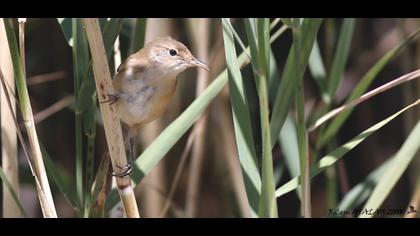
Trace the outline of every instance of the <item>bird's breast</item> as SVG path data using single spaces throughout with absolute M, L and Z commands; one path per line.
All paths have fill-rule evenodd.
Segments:
M 140 125 L 154 120 L 164 112 L 175 90 L 176 84 L 176 78 L 170 79 L 166 78 L 159 79 L 155 78 L 154 80 L 143 79 L 139 80 L 133 79 L 128 79 L 118 92 L 119 99 L 118 103 L 121 120 L 128 125 Z

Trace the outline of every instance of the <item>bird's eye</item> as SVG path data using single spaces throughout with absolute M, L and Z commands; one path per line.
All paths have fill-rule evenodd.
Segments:
M 169 52 L 171 56 L 173 56 L 177 55 L 177 51 L 174 49 L 170 49 Z

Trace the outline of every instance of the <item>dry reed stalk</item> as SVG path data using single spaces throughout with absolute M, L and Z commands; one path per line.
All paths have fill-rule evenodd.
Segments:
M 166 188 L 166 171 L 167 163 L 164 158 L 145 178 L 140 186 L 142 194 L 143 213 L 145 217 L 160 217 L 164 203 L 165 205 L 165 198 L 155 190 L 158 189 L 165 192 Z M 141 144 L 143 149 L 152 143 L 162 130 L 167 122 L 173 119 L 174 114 L 177 114 L 180 106 L 179 87 L 179 83 L 176 90 L 176 91 L 168 108 L 161 116 L 152 122 L 142 127 L 141 134 Z M 172 23 L 172 19 L 166 18 L 148 18 L 146 24 L 146 29 L 144 42 L 146 43 L 158 37 L 172 35 L 171 27 Z M 153 185 L 153 188 L 148 187 Z
M 118 35 L 115 41 L 113 49 L 114 55 L 114 74 L 116 74 L 118 68 L 121 63 L 121 59 L 120 42 L 119 36 Z M 121 202 L 120 202 L 110 211 L 109 216 L 111 218 L 122 218 L 124 213 L 124 211 L 122 211 L 123 207 Z M 111 188 L 117 187 L 116 179 L 114 177 L 111 181 Z
M 195 138 L 192 148 L 192 155 L 191 164 L 189 170 L 189 178 L 187 187 L 186 202 L 186 217 L 191 218 L 196 215 L 199 196 L 199 190 L 202 171 L 201 172 L 204 159 L 206 128 L 208 118 L 207 117 L 208 112 L 206 110 L 195 124 L 193 130 Z M 194 19 L 190 21 L 190 31 L 193 36 L 193 45 L 199 59 L 207 62 L 209 58 L 209 19 L 203 18 L 198 19 Z M 205 89 L 209 83 L 209 72 L 204 70 L 198 70 L 196 90 L 196 97 L 198 97 Z
M 39 123 L 58 112 L 67 107 L 74 101 L 74 97 L 72 95 L 68 95 L 50 106 L 39 112 L 34 115 L 34 118 L 35 124 Z
M 161 218 L 165 217 L 169 208 L 173 203 L 172 202 L 173 197 L 181 176 L 183 170 L 186 163 L 187 158 L 193 144 L 194 139 L 196 134 L 193 129 L 189 135 L 187 142 L 185 146 L 176 170 L 169 192 L 162 209 L 162 213 L 160 215 Z
M 2 89 L 0 89 L 1 96 L 0 101 L 1 113 L 1 129 L 2 151 L 2 167 L 9 181 L 17 195 L 19 197 L 19 181 L 18 174 L 19 176 L 17 156 L 18 149 L 17 142 L 16 130 L 15 126 L 9 125 L 14 122 L 13 117 L 7 105 L 6 97 Z M 6 35 L 3 25 L 3 19 L 0 19 L 0 70 L 3 71 L 5 81 L 9 90 L 9 94 L 15 94 L 15 86 L 13 74 L 13 67 Z M 3 218 L 20 218 L 22 215 L 17 205 L 3 182 Z M 13 113 L 16 114 L 16 108 L 15 104 L 16 102 L 15 97 L 11 96 L 10 99 L 12 106 Z
M 56 218 L 57 215 L 52 195 L 47 176 L 39 143 L 29 96 L 26 81 L 26 77 L 18 51 L 17 41 L 15 37 L 12 22 L 3 22 L 5 27 L 15 74 L 15 80 L 18 92 L 21 111 L 31 148 L 31 157 L 34 167 L 34 175 L 39 199 L 42 211 L 44 217 L 49 218 Z M 21 53 L 24 53 L 24 40 L 19 45 L 21 49 Z M 25 34 L 21 34 L 22 37 Z
M 57 72 L 53 72 L 44 74 L 37 75 L 30 77 L 27 78 L 27 85 L 30 86 L 40 84 L 47 82 L 59 80 L 66 78 L 67 74 L 65 71 L 55 71 Z
M 108 94 L 113 94 L 113 90 L 110 72 L 105 51 L 101 32 L 97 18 L 90 18 L 82 20 L 85 28 L 93 61 L 93 68 L 97 92 L 100 100 L 107 100 Z M 120 173 L 122 168 L 128 165 L 123 140 L 120 119 L 116 110 L 113 106 L 108 103 L 100 103 L 100 108 L 102 115 L 105 131 L 108 146 L 114 173 Z M 116 180 L 120 197 L 122 201 L 126 215 L 128 218 L 140 217 L 134 193 L 129 176 L 121 177 L 116 176 Z

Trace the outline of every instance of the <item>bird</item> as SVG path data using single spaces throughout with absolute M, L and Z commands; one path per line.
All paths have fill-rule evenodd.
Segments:
M 197 67 L 209 71 L 207 64 L 197 59 L 184 44 L 168 36 L 157 38 L 147 43 L 137 52 L 131 55 L 119 66 L 115 75 L 112 80 L 112 84 L 114 90 L 113 94 L 108 94 L 108 102 L 117 106 L 117 110 L 120 118 L 125 138 L 125 147 L 129 154 L 129 163 L 132 163 L 135 159 L 134 147 L 133 142 L 137 137 L 141 127 L 161 116 L 168 106 L 175 92 L 177 83 L 177 76 L 182 72 L 191 67 Z M 120 167 L 123 171 L 117 175 L 121 177 L 130 174 L 133 165 L 129 164 L 125 167 Z

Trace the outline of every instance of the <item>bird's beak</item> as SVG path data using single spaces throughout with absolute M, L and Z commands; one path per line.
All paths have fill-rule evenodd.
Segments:
M 208 71 L 209 71 L 209 68 L 206 63 L 203 62 L 195 58 L 193 58 L 190 62 L 191 66 L 195 66 L 200 67 Z

